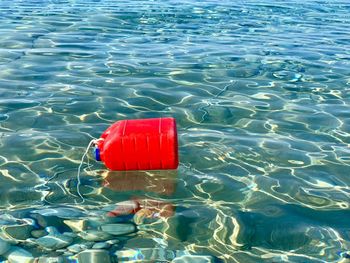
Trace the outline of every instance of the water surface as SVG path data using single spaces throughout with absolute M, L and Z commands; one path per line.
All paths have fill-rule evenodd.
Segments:
M 234 262 L 346 262 L 350 248 L 349 198 L 350 144 L 350 4 L 346 1 L 191 1 L 0 1 L 0 205 L 2 226 L 32 225 L 31 230 L 42 230 L 53 225 L 60 232 L 73 232 L 62 220 L 102 220 L 120 201 L 147 200 L 170 206 L 172 212 L 153 219 L 144 216 L 138 221 L 132 216 L 113 217 L 127 224 L 137 223 L 139 231 L 115 237 L 119 243 L 108 248 L 111 258 L 123 262 L 135 260 L 121 254 L 140 249 L 158 252 L 151 255 L 144 252 L 142 260 L 169 261 L 181 254 L 211 256 L 213 261 Z M 102 165 L 90 160 L 91 167 L 84 166 L 80 188 L 84 203 L 77 191 L 77 169 L 86 146 L 116 120 L 170 116 L 178 120 L 181 164 L 177 172 L 139 173 L 108 173 Z M 42 249 L 31 234 L 24 239 L 14 238 L 9 241 L 14 248 L 22 248 L 35 257 L 73 257 L 77 254 L 66 250 Z M 38 219 L 39 210 L 45 223 L 30 222 L 24 218 Z M 48 216 L 46 208 L 58 212 Z M 85 241 L 75 237 L 73 244 Z

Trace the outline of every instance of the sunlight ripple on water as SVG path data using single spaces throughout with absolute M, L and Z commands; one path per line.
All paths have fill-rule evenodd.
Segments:
M 271 262 L 346 262 L 350 256 L 349 196 L 350 146 L 350 6 L 347 1 L 175 1 L 63 1 L 5 1 L 0 2 L 0 168 L 1 180 L 0 203 L 0 260 L 45 258 L 51 262 L 83 262 L 92 257 L 105 262 L 126 262 L 151 260 L 158 262 Z M 107 171 L 102 165 L 90 160 L 90 166 L 85 166 L 80 190 L 84 197 L 83 203 L 77 192 L 77 170 L 82 154 L 90 140 L 97 137 L 115 120 L 173 116 L 178 122 L 181 164 L 178 171 L 116 173 Z

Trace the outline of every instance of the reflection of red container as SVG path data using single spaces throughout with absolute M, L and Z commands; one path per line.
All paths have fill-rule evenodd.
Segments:
M 116 122 L 103 133 L 97 143 L 95 151 L 95 156 L 97 160 L 103 161 L 108 168 L 112 170 L 147 170 L 176 169 L 178 166 L 178 148 L 176 122 L 174 118 L 155 118 L 153 119 L 125 120 Z

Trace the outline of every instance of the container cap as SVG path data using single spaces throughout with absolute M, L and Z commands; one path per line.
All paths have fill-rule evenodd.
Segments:
M 100 153 L 100 149 L 96 147 L 94 149 L 94 154 L 95 158 L 97 161 L 101 161 Z

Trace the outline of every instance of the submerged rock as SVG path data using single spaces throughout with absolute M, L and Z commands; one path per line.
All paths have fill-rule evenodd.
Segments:
M 95 243 L 93 242 L 83 242 L 85 243 L 81 243 L 73 244 L 68 247 L 67 248 L 68 251 L 76 254 L 80 252 L 91 248 Z
M 84 250 L 92 248 L 92 246 L 96 243 L 92 241 L 87 241 L 89 242 L 80 243 L 80 244 L 83 249 Z
M 210 256 L 205 256 L 189 255 L 185 255 L 183 256 L 177 257 L 173 260 L 170 262 L 175 263 L 212 263 L 214 262 L 214 258 Z
M 40 257 L 37 262 L 38 263 L 69 263 L 68 259 L 67 259 L 63 257 Z
M 70 257 L 74 255 L 74 253 L 69 251 L 66 251 L 62 254 L 66 257 Z
M 63 221 L 71 230 L 75 232 L 79 232 L 83 231 L 87 229 L 87 220 L 83 219 L 75 220 L 71 220 L 65 220 Z
M 141 261 L 139 262 L 157 261 L 168 262 L 172 260 L 176 257 L 176 251 L 163 249 L 159 248 L 142 248 L 138 249 L 135 249 L 119 250 L 114 253 L 117 257 L 118 258 L 118 262 Z
M 171 250 L 163 248 L 141 248 L 137 249 L 128 249 L 118 250 L 112 254 L 118 257 L 118 262 L 165 262 L 188 263 L 207 263 L 216 262 L 216 259 L 214 257 L 210 256 L 190 255 L 189 252 L 182 250 Z
M 125 223 L 127 224 L 109 224 L 103 225 L 99 228 L 103 231 L 112 235 L 124 235 L 132 233 L 136 231 L 136 228 L 134 224 L 129 224 Z
M 36 220 L 36 221 L 39 226 L 44 228 L 49 226 L 53 226 L 58 227 L 62 225 L 63 219 L 60 218 L 56 216 L 44 216 L 40 214 L 36 213 L 32 213 L 31 216 L 31 218 Z
M 63 235 L 68 237 L 75 238 L 78 236 L 76 233 L 72 232 L 64 232 Z
M 5 226 L 1 227 L 1 228 L 3 235 L 2 235 L 5 239 L 16 240 L 22 241 L 25 240 L 31 236 L 31 231 L 35 228 L 31 225 L 24 224 L 22 225 L 17 225 Z
M 8 252 L 4 254 L 4 257 L 7 258 L 8 261 L 12 263 L 22 263 L 33 262 L 34 260 L 34 258 L 31 253 L 19 247 L 15 246 L 13 246 Z
M 53 208 L 41 209 L 32 211 L 33 214 L 39 214 L 46 217 L 54 216 L 65 219 L 72 219 L 86 216 L 86 214 L 82 211 L 75 208 L 69 207 L 56 207 L 58 208 Z
M 1 239 L 0 240 L 0 255 L 2 255 L 8 251 L 10 249 L 11 245 L 7 242 Z
M 41 229 L 37 230 L 32 230 L 31 232 L 31 236 L 33 236 L 35 238 L 39 238 L 47 235 L 47 232 L 45 230 Z
M 92 250 L 86 250 L 78 254 L 78 258 L 79 262 L 90 263 L 109 263 L 111 262 L 109 254 L 106 250 L 94 249 L 90 249 Z
M 59 233 L 57 229 L 53 227 L 47 227 L 46 230 L 49 234 L 36 240 L 36 243 L 40 246 L 47 249 L 54 250 L 66 247 L 70 245 L 73 241 L 73 238 L 69 236 L 64 235 L 60 233 Z
M 108 240 L 113 238 L 113 236 L 105 232 L 96 230 L 87 230 L 79 233 L 78 235 L 85 240 L 92 241 L 103 241 Z
M 118 223 L 122 222 L 122 219 L 118 218 L 100 217 L 88 217 L 90 218 L 78 219 L 71 219 L 65 220 L 63 221 L 65 225 L 69 227 L 72 231 L 77 232 L 86 231 L 84 230 L 93 229 L 97 229 L 101 227 L 103 225 L 111 223 Z
M 119 243 L 121 241 L 117 239 L 112 239 L 107 241 L 105 241 L 109 244 L 114 245 Z
M 107 249 L 112 245 L 106 242 L 97 242 L 99 243 L 95 243 L 92 248 L 95 249 Z
M 67 247 L 67 250 L 73 253 L 78 253 L 82 251 L 83 249 L 80 244 L 72 244 L 74 245 L 69 245 L 71 246 Z

